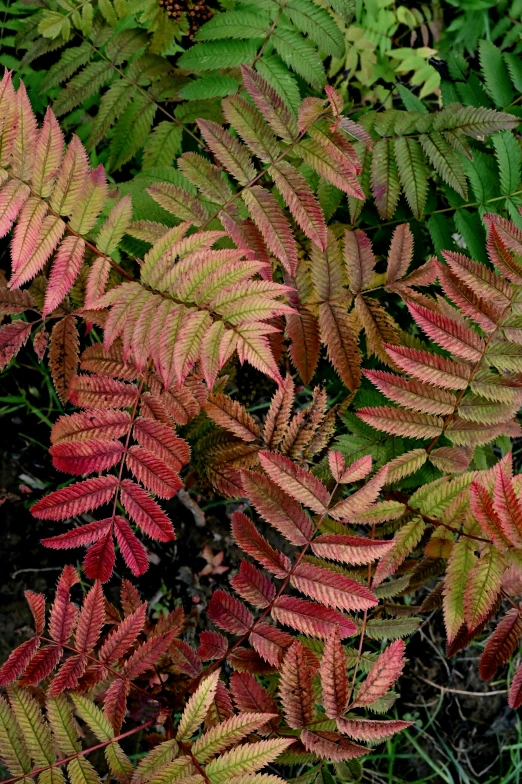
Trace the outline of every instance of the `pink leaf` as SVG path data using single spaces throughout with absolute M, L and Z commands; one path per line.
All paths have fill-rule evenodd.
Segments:
M 58 249 L 51 271 L 46 291 L 43 315 L 44 317 L 53 311 L 61 302 L 73 286 L 82 266 L 85 249 L 85 242 L 81 237 L 71 236 L 64 239 Z

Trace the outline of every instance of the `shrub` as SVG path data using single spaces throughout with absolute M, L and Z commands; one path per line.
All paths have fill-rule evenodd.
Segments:
M 479 675 L 487 681 L 515 653 L 522 630 L 519 598 L 522 504 L 509 441 L 522 435 L 516 417 L 522 398 L 522 234 L 518 97 L 521 68 L 516 52 L 503 53 L 490 41 L 480 42 L 478 71 L 453 52 L 441 80 L 411 67 L 421 97 L 399 84 L 402 106 L 348 112 L 342 91 L 326 83 L 323 59 L 344 57 L 343 20 L 307 0 L 218 12 L 195 32 L 186 15 L 106 1 L 63 13 L 65 7 L 40 9 L 21 25 L 29 51 L 21 66 L 68 44 L 40 83 L 43 94 L 55 100 L 40 124 L 23 85 L 7 70 L 0 85 L 0 233 L 10 238 L 11 275 L 1 294 L 0 362 L 3 369 L 28 344 L 50 371 L 58 398 L 76 409 L 59 417 L 52 428 L 50 453 L 55 469 L 75 477 L 31 506 L 34 517 L 51 522 L 43 545 L 57 550 L 87 547 L 81 571 L 65 565 L 46 622 L 45 595 L 27 591 L 36 633 L 16 648 L 0 670 L 2 754 L 14 782 L 30 779 L 91 784 L 107 773 L 122 783 L 275 784 L 282 778 L 262 770 L 277 759 L 277 773 L 292 778 L 304 763 L 308 782 L 318 774 L 344 781 L 361 778 L 360 756 L 411 724 L 394 715 L 395 687 L 405 665 L 405 639 L 418 628 L 422 614 L 442 607 L 449 657 L 476 639 L 497 616 L 480 658 Z M 167 543 L 177 534 L 163 502 L 182 490 L 188 464 L 192 485 L 230 500 L 232 537 L 243 555 L 228 590 L 215 590 L 207 610 L 212 629 L 198 630 L 197 648 L 183 638 L 186 620 L 181 608 L 154 622 L 132 580 L 121 581 L 121 611 L 103 593 L 118 558 L 135 579 L 150 565 L 141 537 Z M 234 395 L 234 380 L 245 362 L 253 369 L 262 397 L 270 390 L 266 416 L 258 417 Z M 197 39 L 173 64 L 168 47 L 186 31 Z M 518 669 L 508 694 L 511 707 L 522 705 L 522 674 Z M 130 736 L 140 737 L 138 764 L 123 749 Z M 391 23 L 415 28 L 416 19 L 399 10 Z M 441 81 L 441 106 L 423 101 Z M 101 748 L 105 761 L 91 764 L 86 755 Z M 107 84 L 93 116 L 88 103 Z M 179 104 L 173 116 L 166 107 L 174 90 Z M 420 608 L 408 600 L 423 591 Z

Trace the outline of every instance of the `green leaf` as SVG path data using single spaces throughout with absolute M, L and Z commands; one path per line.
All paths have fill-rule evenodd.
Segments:
M 109 721 L 101 709 L 96 706 L 93 702 L 82 695 L 73 693 L 72 692 L 71 696 L 77 712 L 81 719 L 86 723 L 100 742 L 110 741 L 114 736 L 114 731 Z
M 117 170 L 134 157 L 138 151 L 145 143 L 150 134 L 157 107 L 145 96 L 139 94 L 126 108 L 122 116 L 115 127 L 109 150 L 108 170 Z
M 385 138 L 377 141 L 374 146 L 371 164 L 371 184 L 372 190 L 380 216 L 385 219 L 391 219 L 396 209 L 400 195 L 400 185 L 396 159 L 392 139 Z
M 238 81 L 227 75 L 221 75 L 217 76 L 209 76 L 197 79 L 184 86 L 179 92 L 179 96 L 186 100 L 191 100 L 208 99 L 222 97 L 237 92 L 239 85 Z
M 88 148 L 93 149 L 103 138 L 114 123 L 122 114 L 132 99 L 136 90 L 135 85 L 126 81 L 125 79 L 120 79 L 111 85 L 109 89 L 103 95 L 101 99 L 98 111 L 91 129 L 89 140 Z
M 67 20 L 67 17 L 57 11 L 45 10 L 38 25 L 38 31 L 43 37 L 47 38 L 54 39 L 61 35 L 64 24 Z
M 60 749 L 64 755 L 70 756 L 81 750 L 81 746 L 79 742 L 77 726 L 75 724 L 69 702 L 65 694 L 61 694 L 56 698 L 48 697 L 46 703 L 47 715 L 55 740 L 58 744 Z
M 444 215 L 438 214 L 433 214 L 429 219 L 427 224 L 435 251 L 440 260 L 442 261 L 441 250 L 456 250 L 452 236 L 453 230 L 452 220 Z
M 153 167 L 172 165 L 174 158 L 181 152 L 182 134 L 182 128 L 171 121 L 163 121 L 155 126 L 146 142 L 143 151 L 143 169 L 149 169 Z
M 515 192 L 519 187 L 521 175 L 520 160 L 520 148 L 512 133 L 505 131 L 496 134 L 492 136 L 492 142 L 494 147 L 499 169 L 501 193 L 503 195 L 509 195 Z
M 500 195 L 498 173 L 493 156 L 484 152 L 479 150 L 475 150 L 471 161 L 467 159 L 464 160 L 464 168 L 471 185 L 476 200 L 484 205 L 487 201 Z
M 408 137 L 400 137 L 395 140 L 395 155 L 401 184 L 407 201 L 415 217 L 419 219 L 424 209 L 428 188 L 428 174 L 421 148 L 419 144 L 415 139 Z
M 421 134 L 419 141 L 421 146 L 433 167 L 446 183 L 452 187 L 462 198 L 467 199 L 467 183 L 463 167 L 456 153 L 444 138 L 441 133 L 435 132 L 429 134 Z
M 487 262 L 486 245 L 486 236 L 483 224 L 478 213 L 470 211 L 466 209 L 460 209 L 455 212 L 454 220 L 457 232 L 461 234 L 464 239 L 470 255 L 473 259 L 477 259 L 486 263 Z
M 114 70 L 108 64 L 103 61 L 97 61 L 89 64 L 73 77 L 66 87 L 58 96 L 53 104 L 53 110 L 58 117 L 68 113 L 108 83 L 114 74 Z
M 194 693 L 187 702 L 178 727 L 176 738 L 181 741 L 188 738 L 195 733 L 203 721 L 210 707 L 215 695 L 220 674 L 218 670 L 203 679 Z
M 482 71 L 484 76 L 486 89 L 489 94 L 497 106 L 501 108 L 507 107 L 513 100 L 514 94 L 509 73 L 501 52 L 491 41 L 483 40 L 479 42 L 479 58 Z
M 344 54 L 345 48 L 343 36 L 339 27 L 328 12 L 324 9 L 307 0 L 289 0 L 285 7 L 284 11 L 299 31 L 307 35 L 327 54 L 340 59 Z
M 412 111 L 419 112 L 423 114 L 428 114 L 428 110 L 422 101 L 409 89 L 404 85 L 400 83 L 396 83 L 396 88 L 407 111 Z
M 254 38 L 261 38 L 267 34 L 271 25 L 271 19 L 268 14 L 249 11 L 228 11 L 215 15 L 198 30 L 195 36 L 195 41 L 203 41 L 223 39 L 238 39 L 242 40 Z
M 242 64 L 249 64 L 255 57 L 263 42 L 264 38 L 256 38 L 246 41 L 215 41 L 198 43 L 185 52 L 178 60 L 178 66 L 196 72 L 202 71 L 226 69 L 236 67 Z
M 517 92 L 522 92 L 522 62 L 518 54 L 504 53 L 503 57 L 506 64 L 513 84 Z
M 287 28 L 278 27 L 272 35 L 271 40 L 276 50 L 284 62 L 315 89 L 321 89 L 327 80 L 323 64 L 317 52 L 311 44 L 297 33 Z
M 420 619 L 416 617 L 402 617 L 404 618 L 382 619 L 384 620 L 373 619 L 368 622 L 366 630 L 366 635 L 369 639 L 378 640 L 386 639 L 390 640 L 398 639 L 409 636 L 417 630 L 420 624 Z
M 256 63 L 256 69 L 276 91 L 289 107 L 296 113 L 301 103 L 301 98 L 296 79 L 290 72 L 287 67 L 277 55 L 265 55 Z
M 67 81 L 81 66 L 86 64 L 91 58 L 93 54 L 92 48 L 86 41 L 79 46 L 64 50 L 59 61 L 50 68 L 40 84 L 40 93 L 42 94 L 63 82 Z
M 8 692 L 13 712 L 20 727 L 32 759 L 37 766 L 46 766 L 55 762 L 56 756 L 49 724 L 44 720 L 41 709 L 33 696 L 25 689 L 13 687 L 9 687 Z

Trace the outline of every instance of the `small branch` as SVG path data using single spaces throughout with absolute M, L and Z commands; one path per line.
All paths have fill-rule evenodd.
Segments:
M 259 61 L 265 49 L 269 42 L 272 35 L 289 0 L 285 0 L 279 7 L 278 11 L 274 20 L 261 46 L 252 63 L 251 67 L 254 68 L 255 64 Z
M 348 698 L 348 707 L 350 705 L 354 691 L 359 667 L 362 656 L 365 635 L 366 631 L 368 616 L 368 609 L 364 609 L 363 618 L 360 634 L 356 661 L 354 666 L 354 670 Z M 368 589 L 371 589 L 372 579 L 371 564 L 368 564 L 367 579 L 367 585 Z M 375 522 L 372 526 L 370 538 L 375 539 Z
M 304 131 L 299 134 L 286 149 L 281 152 L 270 164 L 266 169 L 262 169 L 259 173 L 235 193 L 215 212 L 199 227 L 198 231 L 202 231 L 213 221 L 219 217 L 220 213 L 224 211 L 240 197 L 243 193 L 257 183 L 265 174 L 269 173 L 270 167 L 276 165 L 280 162 L 290 153 L 294 150 L 296 146 L 304 137 L 311 127 L 317 123 L 326 114 L 326 110 Z
M 442 214 L 450 212 L 455 212 L 462 209 L 480 207 L 486 204 L 493 203 L 522 195 L 522 190 L 518 190 L 510 194 L 489 199 L 483 202 L 470 202 L 454 207 L 449 207 L 436 210 L 423 214 L 423 217 L 426 218 L 436 214 Z M 390 220 L 383 223 L 379 223 L 374 226 L 368 227 L 364 230 L 367 232 L 402 223 L 408 223 L 416 218 L 412 217 L 410 220 L 398 219 Z
M 184 488 L 183 488 L 178 491 L 177 496 L 178 500 L 192 513 L 195 523 L 197 527 L 205 527 L 206 523 L 206 518 L 203 510 Z
M 493 544 L 493 542 L 489 539 L 471 534 L 464 531 L 439 520 L 426 515 L 409 505 L 407 498 L 401 493 L 397 491 L 393 491 L 390 493 L 391 497 L 403 504 L 407 510 L 414 515 L 422 518 L 426 523 L 435 527 L 443 527 L 452 532 L 465 537 L 488 544 Z
M 89 754 L 94 751 L 98 750 L 124 738 L 134 734 L 154 724 L 155 720 L 154 718 L 136 727 L 120 734 L 115 737 L 72 755 L 47 766 L 35 769 L 31 771 L 2 781 L 2 784 L 13 784 L 16 782 L 32 778 L 45 771 L 61 767 L 69 762 Z
M 132 86 L 152 103 L 172 122 L 180 127 L 197 142 L 200 147 L 205 150 L 207 149 L 198 136 L 194 133 L 181 121 L 169 112 L 144 89 L 133 80 L 122 70 L 117 66 L 108 58 L 90 41 L 78 32 L 79 37 L 91 47 L 96 54 L 103 60 L 125 81 Z
M 508 689 L 496 690 L 488 692 L 479 692 L 462 690 L 448 687 L 442 686 L 430 680 L 419 675 L 415 676 L 431 686 L 443 692 L 452 693 L 466 696 L 481 697 L 485 697 L 506 694 L 510 691 Z
M 204 769 L 193 754 L 189 747 L 183 742 L 178 740 L 177 742 L 180 749 L 188 756 L 189 756 L 193 764 L 197 768 L 198 772 L 203 778 L 206 784 L 212 784 L 206 773 Z
M 231 653 L 239 647 L 268 615 L 286 588 L 295 570 L 306 554 L 310 546 L 317 531 L 328 513 L 327 509 L 320 517 L 309 541 L 303 546 L 290 570 L 282 582 L 274 598 L 257 619 L 248 631 L 229 647 L 225 654 L 213 663 L 196 678 L 191 685 L 191 691 L 195 690 L 202 678 L 205 677 L 223 664 Z M 328 506 L 329 508 L 339 484 L 337 482 L 329 498 Z
M 97 658 L 88 654 L 85 654 L 72 646 L 62 643 L 59 646 L 77 655 L 84 655 L 87 660 L 101 666 L 117 678 L 124 680 L 123 674 Z M 130 686 L 147 697 L 149 699 L 159 702 L 159 700 L 149 693 L 130 680 Z M 49 643 L 54 646 L 57 646 L 57 642 L 44 636 L 40 636 L 40 640 Z

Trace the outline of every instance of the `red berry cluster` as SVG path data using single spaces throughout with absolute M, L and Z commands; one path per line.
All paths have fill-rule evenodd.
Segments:
M 183 14 L 185 14 L 189 26 L 188 37 L 192 39 L 199 28 L 212 16 L 214 12 L 204 0 L 158 0 L 161 7 L 165 9 L 169 17 L 181 22 Z

